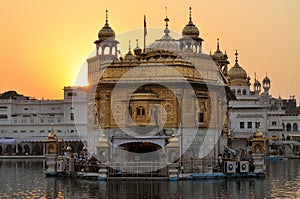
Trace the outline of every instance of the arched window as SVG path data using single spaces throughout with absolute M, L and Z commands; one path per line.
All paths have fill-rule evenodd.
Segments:
M 243 95 L 246 95 L 247 93 L 247 92 L 244 88 L 243 90 Z
M 141 115 L 140 108 L 138 106 L 136 110 L 138 116 Z
M 104 46 L 104 53 L 102 54 L 106 55 L 109 55 L 110 53 L 110 49 L 107 45 L 105 48 Z
M 286 127 L 286 131 L 289 132 L 291 131 L 291 124 L 289 123 L 287 123 Z
M 102 55 L 103 53 L 104 55 L 104 50 L 100 45 L 98 52 L 98 54 Z
M 285 124 L 283 123 L 282 122 L 283 132 L 285 132 Z
M 197 52 L 195 51 L 197 50 L 195 45 L 193 45 L 192 48 L 193 52 Z
M 232 91 L 236 96 L 236 93 L 235 89 L 232 89 Z
M 112 52 L 111 53 L 112 55 L 116 55 L 117 54 L 116 49 L 115 47 L 112 47 Z
M 138 106 L 136 109 L 137 116 L 145 116 L 145 107 L 141 106 Z
M 239 88 L 237 91 L 237 95 L 241 95 L 241 90 Z
M 297 123 L 293 123 L 293 131 L 296 132 L 298 131 L 298 127 Z

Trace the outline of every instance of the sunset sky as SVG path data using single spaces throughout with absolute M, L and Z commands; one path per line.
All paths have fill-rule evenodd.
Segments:
M 109 9 L 109 23 L 118 36 L 143 27 L 143 16 L 147 15 L 147 28 L 164 28 L 165 7 L 168 7 L 169 29 L 180 33 L 188 21 L 189 8 L 191 5 L 193 21 L 200 30 L 200 37 L 204 39 L 203 47 L 206 52 L 215 51 L 217 38 L 220 38 L 220 47 L 222 51 L 226 51 L 233 67 L 235 49 L 239 50 L 239 63 L 249 74 L 253 83 L 255 71 L 260 82 L 267 74 L 271 81 L 271 94 L 275 97 L 289 98 L 293 94 L 300 101 L 300 6 L 300 0 L 254 0 L 250 1 L 230 0 L 162 0 L 142 1 L 138 0 L 124 1 L 112 0 L 108 1 L 94 0 L 0 0 L 0 23 L 1 27 L 0 48 L 0 58 L 1 62 L 0 93 L 10 90 L 15 90 L 19 93 L 41 99 L 63 99 L 63 87 L 73 85 L 82 66 L 89 54 L 95 49 L 94 42 L 97 38 L 98 31 L 102 28 L 105 22 L 105 10 Z M 128 40 L 120 42 L 120 49 L 127 49 Z M 132 38 L 132 47 L 135 47 L 135 38 Z

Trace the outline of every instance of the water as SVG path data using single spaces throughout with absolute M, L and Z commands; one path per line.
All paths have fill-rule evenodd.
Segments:
M 0 198 L 57 198 L 60 193 L 66 198 L 155 198 L 183 198 L 187 199 L 196 198 L 287 198 L 300 198 L 300 160 L 286 160 L 267 163 L 267 173 L 265 179 L 241 179 L 219 180 L 187 181 L 167 182 L 169 181 L 125 181 L 103 182 L 85 180 L 77 178 L 51 178 L 53 177 L 45 178 L 43 172 L 43 168 L 45 164 L 42 160 L 0 160 Z

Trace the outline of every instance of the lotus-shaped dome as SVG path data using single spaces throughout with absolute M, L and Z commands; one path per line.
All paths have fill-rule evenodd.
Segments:
M 257 129 L 257 130 L 255 133 L 254 131 L 253 138 L 262 138 L 263 137 L 263 133 L 259 130 L 261 129 Z
M 247 79 L 247 74 L 245 70 L 237 63 L 229 70 L 229 74 L 230 80 L 237 79 Z
M 190 15 L 188 24 L 184 27 L 182 31 L 182 35 L 185 36 L 189 37 L 193 39 L 198 38 L 200 33 L 198 28 L 196 26 L 192 21 L 191 12 L 191 6 L 190 8 Z
M 101 42 L 106 40 L 107 39 L 111 38 L 115 38 L 115 33 L 113 29 L 109 26 L 108 21 L 107 12 L 108 12 L 106 9 L 106 22 L 103 28 L 99 31 L 98 36 L 99 41 Z
M 163 50 L 171 52 L 179 52 L 180 48 L 180 46 L 179 41 L 174 39 L 169 35 L 170 31 L 168 28 L 168 24 L 169 20 L 170 19 L 166 18 L 164 20 L 166 23 L 166 27 L 164 31 L 165 34 L 164 34 L 162 38 L 157 40 L 151 44 L 149 46 L 150 49 L 155 50 Z

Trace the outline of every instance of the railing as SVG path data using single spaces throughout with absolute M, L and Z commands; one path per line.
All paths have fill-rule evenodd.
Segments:
M 108 172 L 109 176 L 130 177 L 141 177 L 145 176 L 154 177 L 163 177 L 168 176 L 168 166 L 162 162 L 126 162 L 122 163 L 118 162 L 112 162 L 107 166 L 109 166 L 109 170 Z

